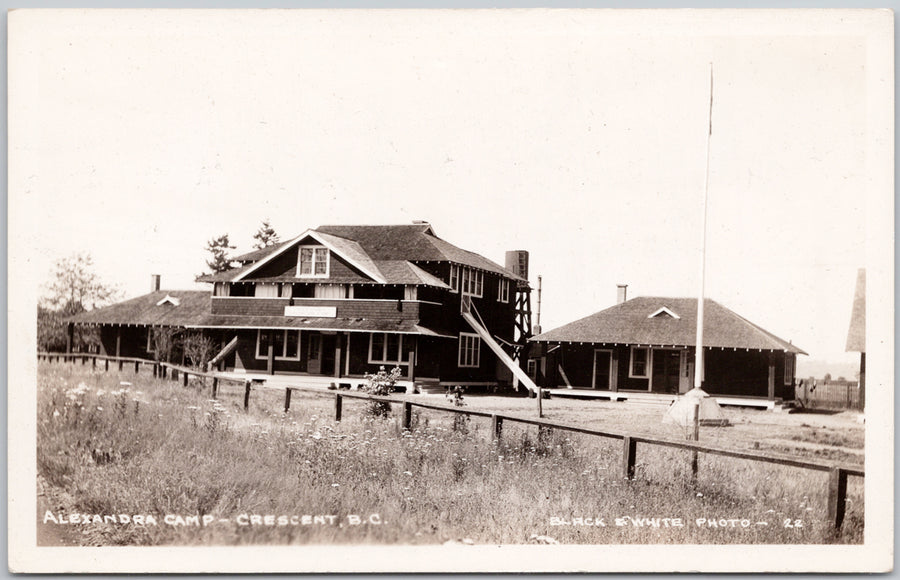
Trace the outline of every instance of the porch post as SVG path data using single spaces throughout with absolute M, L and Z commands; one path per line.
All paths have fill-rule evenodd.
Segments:
M 274 351 L 275 331 L 270 330 L 267 331 L 269 340 L 268 341 L 267 364 L 267 374 L 272 375 L 274 374 Z
M 412 382 L 416 381 L 415 380 L 415 352 L 416 338 L 410 335 L 411 340 L 409 341 L 413 344 L 408 345 L 408 349 L 407 353 L 409 362 L 408 364 L 407 379 Z
M 122 329 L 121 325 L 118 325 L 116 333 L 116 348 L 115 355 L 117 358 L 121 356 L 121 339 Z
M 74 339 L 74 323 L 68 323 L 66 329 L 66 352 L 67 354 L 72 352 Z
M 612 360 L 611 365 L 610 389 L 613 393 L 618 391 L 618 373 L 619 353 L 619 349 L 614 347 L 611 356 Z
M 774 353 L 769 353 L 768 380 L 768 400 L 774 400 L 775 396 L 775 374 L 774 357 Z
M 342 374 L 342 345 L 344 337 L 344 333 L 338 333 L 335 338 L 335 346 L 334 369 L 334 378 L 341 378 Z

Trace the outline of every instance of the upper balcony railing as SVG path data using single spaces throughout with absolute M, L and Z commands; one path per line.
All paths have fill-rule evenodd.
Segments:
M 311 318 L 353 318 L 418 320 L 420 316 L 420 307 L 432 304 L 415 300 L 357 299 L 276 298 L 239 297 L 212 297 L 211 314 L 247 316 L 285 316 Z

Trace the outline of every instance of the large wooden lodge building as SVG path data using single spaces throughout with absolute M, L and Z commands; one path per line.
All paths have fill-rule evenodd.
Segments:
M 161 291 L 156 276 L 152 293 L 72 317 L 71 324 L 99 326 L 103 355 L 155 358 L 153 333 L 165 328 L 201 333 L 214 339 L 219 354 L 213 359 L 218 370 L 262 374 L 288 374 L 356 380 L 383 367 L 401 367 L 405 381 L 421 384 L 492 386 L 510 383 L 513 378 L 500 348 L 512 353 L 516 339 L 517 291 L 527 291 L 527 264 L 521 275 L 438 237 L 428 223 L 416 222 L 410 225 L 325 226 L 309 230 L 289 241 L 233 258 L 239 267 L 197 279 L 211 284 L 211 291 Z M 513 252 L 514 269 L 527 256 L 526 252 Z

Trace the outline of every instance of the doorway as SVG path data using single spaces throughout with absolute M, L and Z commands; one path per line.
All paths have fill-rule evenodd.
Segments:
M 600 390 L 611 390 L 612 366 L 612 350 L 594 350 L 593 377 L 593 381 L 592 388 Z
M 651 391 L 659 393 L 678 394 L 682 358 L 681 351 L 672 349 L 654 349 L 652 359 Z
M 321 374 L 322 370 L 322 355 L 323 351 L 322 344 L 322 335 L 315 333 L 317 334 L 310 334 L 307 343 L 307 372 L 311 374 Z

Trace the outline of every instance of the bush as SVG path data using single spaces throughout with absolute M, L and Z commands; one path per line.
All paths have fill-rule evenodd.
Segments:
M 369 394 L 379 396 L 388 396 L 393 392 L 393 388 L 403 371 L 397 366 L 388 373 L 382 365 L 377 373 L 364 375 L 367 381 L 366 385 L 361 386 L 361 389 Z M 390 413 L 391 408 L 390 403 L 381 401 L 370 401 L 368 409 L 369 414 L 376 417 L 387 417 Z

